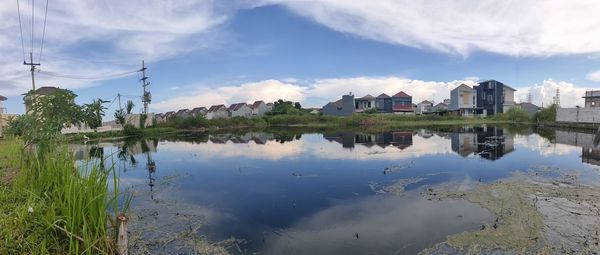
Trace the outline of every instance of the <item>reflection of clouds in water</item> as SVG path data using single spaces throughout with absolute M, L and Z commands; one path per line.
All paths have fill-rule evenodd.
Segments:
M 447 235 L 478 228 L 482 224 L 492 219 L 492 214 L 478 206 L 462 200 L 449 201 L 428 201 L 417 194 L 413 193 L 402 197 L 395 196 L 375 197 L 366 198 L 349 204 L 342 204 L 328 208 L 300 221 L 290 228 L 266 238 L 266 254 L 394 254 L 398 252 L 402 254 L 415 254 L 423 249 L 431 246 L 437 242 L 443 241 Z M 359 239 L 354 235 L 359 234 Z
M 547 157 L 555 155 L 565 155 L 576 152 L 580 152 L 581 148 L 574 146 L 556 143 L 552 143 L 548 140 L 542 137 L 537 134 L 532 134 L 528 135 L 515 135 L 514 144 L 534 151 L 538 151 L 541 156 Z
M 281 143 L 274 141 L 268 141 L 265 145 L 257 144 L 253 141 L 246 143 L 234 143 L 230 141 L 223 143 L 213 143 L 209 141 L 206 143 L 195 144 L 184 142 L 171 142 L 160 146 L 159 151 L 168 151 L 183 152 L 185 157 L 189 156 L 190 153 L 196 156 L 203 158 L 221 157 L 228 158 L 243 157 L 255 159 L 274 160 L 279 160 L 285 158 L 292 158 L 298 156 L 305 150 L 304 141 L 300 140 L 288 141 L 290 142 Z
M 379 160 L 386 159 L 392 160 L 397 159 L 423 156 L 427 155 L 452 153 L 450 140 L 438 136 L 434 136 L 427 139 L 419 136 L 413 136 L 412 145 L 402 150 L 391 145 L 384 148 L 376 146 L 368 147 L 361 144 L 357 144 L 351 149 L 343 148 L 341 143 L 312 139 L 313 136 L 321 138 L 321 135 L 305 135 L 299 140 L 295 140 L 283 143 L 280 143 L 272 140 L 263 145 L 251 141 L 247 143 L 234 143 L 230 141 L 226 143 L 213 143 L 209 141 L 206 143 L 195 144 L 183 142 L 171 142 L 160 145 L 159 151 L 169 151 L 180 152 L 186 159 L 191 154 L 203 158 L 208 158 L 217 157 L 226 158 L 243 157 L 255 159 L 272 160 L 280 160 L 286 158 L 295 158 L 302 154 L 306 154 L 323 159 Z

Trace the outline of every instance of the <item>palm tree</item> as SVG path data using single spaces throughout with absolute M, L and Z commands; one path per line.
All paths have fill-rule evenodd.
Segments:
M 125 106 L 127 114 L 131 114 L 132 111 L 135 105 L 131 100 L 129 100 L 126 102 L 126 106 Z

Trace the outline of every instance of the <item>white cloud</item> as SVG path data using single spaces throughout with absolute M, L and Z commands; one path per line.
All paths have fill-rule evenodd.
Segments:
M 600 82 L 600 70 L 592 72 L 591 72 L 586 75 L 586 78 L 591 81 Z
M 562 107 L 567 107 L 584 106 L 584 100 L 582 97 L 585 93 L 586 90 L 590 90 L 593 88 L 577 87 L 575 84 L 563 81 L 556 81 L 549 79 L 544 81 L 540 84 L 534 84 L 528 87 L 519 88 L 515 93 L 515 101 L 525 102 L 528 94 L 531 92 L 532 98 L 532 103 L 541 106 L 546 106 L 552 103 L 558 87 L 560 94 L 560 102 Z
M 304 92 L 306 88 L 302 86 L 289 83 L 285 83 L 277 80 L 265 80 L 260 82 L 245 83 L 238 86 L 226 86 L 212 89 L 208 87 L 204 86 L 197 87 L 196 91 L 187 95 L 177 97 L 173 97 L 167 100 L 161 101 L 153 104 L 150 108 L 160 111 L 166 111 L 204 106 L 208 106 L 218 104 L 229 104 L 243 102 L 251 103 L 258 100 L 262 100 L 266 102 L 273 102 L 279 99 L 283 99 L 295 101 L 302 101 L 305 95 Z
M 236 2 L 228 6 L 216 3 L 211 0 L 164 1 L 160 0 L 144 1 L 139 0 L 123 1 L 84 1 L 58 0 L 49 2 L 44 50 L 41 69 L 46 71 L 87 76 L 116 73 L 132 70 L 139 68 L 139 60 L 144 59 L 150 62 L 158 61 L 205 47 L 212 47 L 220 41 L 223 33 L 217 30 L 233 13 L 244 6 Z M 0 45 L 0 94 L 11 96 L 22 93 L 31 87 L 27 67 L 19 64 L 23 62 L 16 2 L 3 1 L 0 5 Z M 40 85 L 58 84 L 62 87 L 71 89 L 95 85 L 94 80 L 78 80 L 62 79 L 44 75 L 38 75 Z M 36 3 L 35 8 L 34 62 L 38 62 L 45 3 Z M 20 1 L 26 55 L 31 49 L 31 36 L 29 21 L 31 5 L 29 1 Z M 103 59 L 103 63 L 94 62 L 93 59 Z
M 467 56 L 470 52 L 479 50 L 515 56 L 544 56 L 561 54 L 600 53 L 600 44 L 596 43 L 600 38 L 600 19 L 596 18 L 600 10 L 600 3 L 596 1 L 584 0 L 563 1 L 559 0 L 539 1 L 534 0 L 512 1 L 485 0 L 477 1 L 466 0 L 446 1 L 381 0 L 377 2 L 358 0 L 264 0 L 265 3 L 278 4 L 286 6 L 297 14 L 307 17 L 334 30 L 388 43 L 406 45 L 412 47 L 430 49 L 442 52 Z

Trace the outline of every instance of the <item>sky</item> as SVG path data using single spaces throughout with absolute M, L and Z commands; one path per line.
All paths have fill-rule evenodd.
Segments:
M 271 102 L 280 99 L 299 101 L 306 107 L 320 107 L 351 92 L 357 96 L 391 94 L 403 91 L 413 96 L 413 101 L 430 100 L 438 102 L 450 97 L 449 91 L 462 83 L 474 85 L 483 80 L 494 79 L 516 88 L 516 102 L 524 102 L 530 92 L 534 104 L 548 105 L 559 87 L 562 107 L 582 105 L 585 90 L 600 88 L 600 2 L 593 0 L 447 1 L 380 0 L 376 1 L 348 0 L 163 0 L 93 1 L 59 0 L 49 1 L 44 34 L 45 1 L 34 1 L 32 16 L 32 0 L 0 1 L 0 94 L 9 98 L 3 103 L 9 113 L 24 113 L 21 95 L 32 88 L 29 66 L 23 65 L 24 57 L 29 63 L 29 52 L 33 52 L 34 62 L 42 64 L 35 74 L 36 86 L 55 86 L 70 89 L 78 95 L 77 103 L 87 103 L 96 98 L 110 101 L 108 115 L 118 108 L 117 94 L 122 94 L 121 103 L 132 99 L 140 112 L 142 88 L 136 71 L 145 60 L 152 95 L 151 112 L 163 112 L 187 108 L 261 100 Z

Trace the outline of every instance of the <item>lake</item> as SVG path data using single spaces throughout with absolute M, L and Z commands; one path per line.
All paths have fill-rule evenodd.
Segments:
M 192 133 L 162 139 L 116 141 L 74 146 L 78 158 L 103 157 L 106 164 L 115 164 L 120 174 L 121 188 L 135 193 L 131 209 L 132 217 L 133 245 L 139 253 L 177 250 L 182 255 L 196 249 L 216 249 L 212 253 L 311 254 L 414 254 L 445 240 L 448 235 L 475 230 L 494 219 L 494 215 L 476 204 L 465 201 L 436 200 L 422 194 L 427 187 L 449 184 L 459 187 L 464 182 L 493 182 L 530 169 L 551 168 L 561 171 L 577 171 L 581 182 L 597 183 L 600 160 L 600 147 L 594 144 L 594 134 L 548 129 L 538 133 L 532 128 L 479 126 L 395 130 L 382 132 L 279 130 L 214 134 Z

